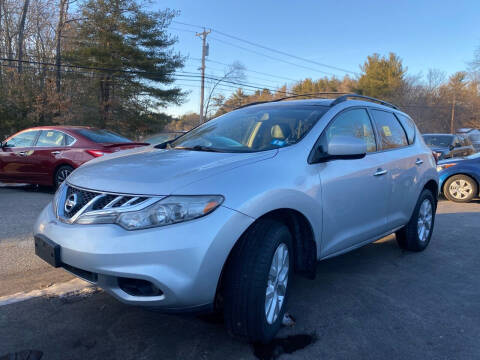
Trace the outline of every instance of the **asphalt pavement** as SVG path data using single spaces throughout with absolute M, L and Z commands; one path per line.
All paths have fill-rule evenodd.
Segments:
M 462 204 L 440 201 L 435 229 L 430 246 L 423 253 L 410 253 L 398 249 L 393 235 L 350 253 L 319 263 L 315 281 L 295 277 L 288 310 L 296 320 L 295 326 L 281 329 L 276 341 L 268 346 L 254 346 L 231 339 L 226 333 L 219 318 L 212 316 L 182 316 L 166 315 L 122 304 L 100 290 L 92 288 L 60 296 L 53 291 L 43 296 L 31 295 L 27 300 L 0 306 L 0 358 L 16 353 L 31 359 L 168 359 L 249 359 L 262 358 L 309 359 L 480 359 L 480 202 Z M 59 269 L 54 269 L 34 256 L 31 230 L 37 214 L 51 200 L 53 193 L 49 189 L 30 187 L 6 187 L 0 185 L 0 298 L 8 298 L 14 294 L 34 294 L 37 289 L 52 289 L 71 280 L 72 276 Z

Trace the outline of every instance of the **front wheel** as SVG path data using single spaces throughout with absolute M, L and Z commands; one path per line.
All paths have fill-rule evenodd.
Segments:
M 431 191 L 425 188 L 420 195 L 409 223 L 403 228 L 396 232 L 396 238 L 399 246 L 404 249 L 412 251 L 423 251 L 428 246 L 433 232 L 436 208 L 436 200 Z
M 226 326 L 231 335 L 253 342 L 259 341 L 265 343 L 271 341 L 281 327 L 287 301 L 290 275 L 293 267 L 292 238 L 288 228 L 278 221 L 266 219 L 254 224 L 240 240 L 233 249 L 228 261 L 225 274 L 224 291 L 224 316 Z

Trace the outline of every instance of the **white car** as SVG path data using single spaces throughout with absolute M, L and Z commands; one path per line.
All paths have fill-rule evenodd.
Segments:
M 379 100 L 353 95 L 347 95 L 334 99 L 276 101 L 246 106 L 203 124 L 170 143 L 113 154 L 92 161 L 74 171 L 57 191 L 53 201 L 41 213 L 34 229 L 36 253 L 45 260 L 99 286 L 125 303 L 148 306 L 171 312 L 222 310 L 230 334 L 253 341 L 270 341 L 280 327 L 286 307 L 293 272 L 314 278 L 317 261 L 339 255 L 395 232 L 401 248 L 418 252 L 426 248 L 432 235 L 438 192 L 438 181 L 435 159 L 412 120 L 394 106 Z

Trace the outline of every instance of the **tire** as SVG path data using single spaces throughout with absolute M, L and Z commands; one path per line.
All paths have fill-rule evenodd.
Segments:
M 443 193 L 448 200 L 456 202 L 464 203 L 470 201 L 478 195 L 478 187 L 475 181 L 470 177 L 466 175 L 454 175 L 446 181 L 443 189 Z
M 272 340 L 280 328 L 288 299 L 289 291 L 288 281 L 290 281 L 293 267 L 292 237 L 286 225 L 274 220 L 264 219 L 253 225 L 242 237 L 233 249 L 226 266 L 224 282 L 224 318 L 227 329 L 232 336 L 252 342 L 259 342 L 266 343 Z M 288 269 L 284 269 L 275 281 L 273 276 L 268 275 L 275 272 L 273 262 L 277 257 L 282 258 L 286 250 L 288 258 L 284 257 L 283 263 L 288 265 Z M 278 305 L 279 311 L 275 314 L 271 307 L 266 306 L 270 304 Z M 281 296 L 276 297 L 278 289 L 284 296 L 282 301 Z M 267 303 L 267 290 L 269 290 L 269 298 L 273 300 Z M 286 280 L 282 286 L 282 279 Z
M 403 249 L 416 252 L 423 251 L 428 246 L 434 229 L 435 215 L 437 202 L 431 191 L 425 188 L 420 195 L 409 223 L 403 228 L 396 232 L 396 237 L 398 245 Z
M 55 173 L 54 178 L 54 184 L 56 190 L 66 178 L 72 173 L 74 169 L 72 166 L 67 165 L 63 165 L 59 167 Z

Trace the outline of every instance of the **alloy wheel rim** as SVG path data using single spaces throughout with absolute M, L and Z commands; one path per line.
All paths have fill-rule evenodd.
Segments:
M 424 199 L 420 207 L 417 225 L 418 237 L 421 242 L 425 242 L 428 238 L 430 234 L 432 228 L 433 216 L 433 209 L 430 199 Z
M 64 169 L 60 171 L 57 176 L 57 182 L 59 185 L 63 183 L 69 175 L 70 175 L 71 171 L 66 169 Z
M 470 196 L 473 191 L 473 187 L 472 186 L 468 181 L 461 179 L 457 180 L 456 180 L 450 184 L 449 188 L 449 192 L 451 196 L 457 199 L 462 200 Z
M 273 256 L 268 276 L 268 280 L 266 289 L 265 308 L 265 314 L 268 324 L 273 324 L 277 319 L 284 303 L 288 283 L 289 263 L 289 256 L 288 247 L 282 242 L 277 248 Z

